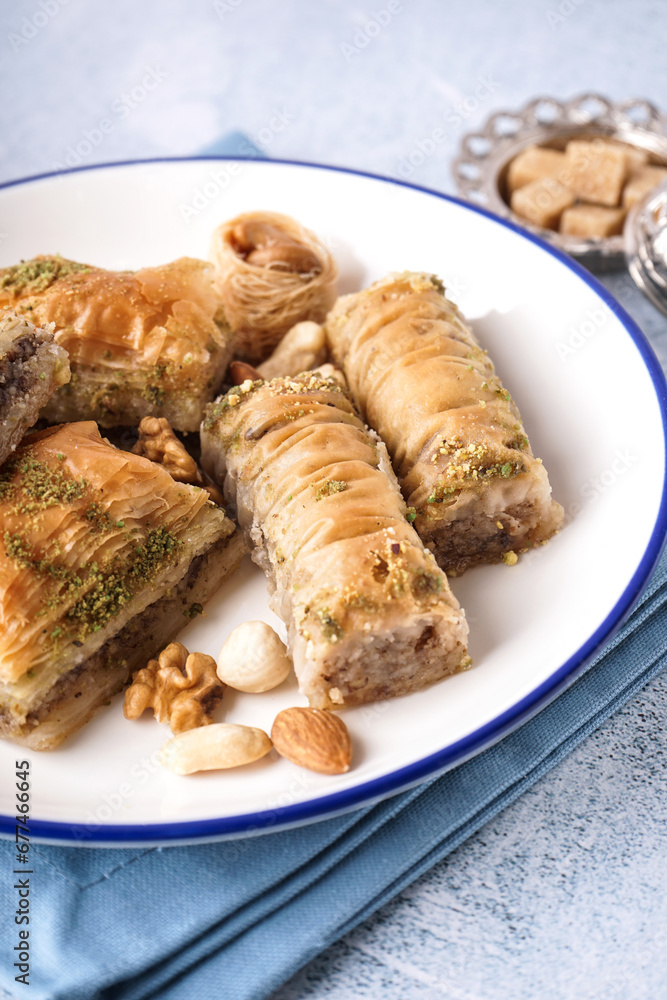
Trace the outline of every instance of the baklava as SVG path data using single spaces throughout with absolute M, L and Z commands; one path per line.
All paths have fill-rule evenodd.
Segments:
M 344 389 L 332 378 L 309 372 L 297 376 L 243 382 L 209 407 L 202 429 L 202 463 L 207 472 L 222 485 L 248 541 L 253 559 L 267 574 L 272 607 L 287 624 L 288 643 L 301 691 L 315 708 L 336 708 L 362 704 L 419 690 L 469 665 L 466 621 L 443 573 L 412 527 L 383 443 L 363 423 Z
M 78 422 L 29 435 L 0 471 L 0 735 L 37 750 L 52 748 L 81 725 L 126 682 L 131 672 L 155 657 L 202 608 L 202 604 L 240 562 L 245 547 L 233 523 L 202 489 L 174 481 L 162 467 L 136 455 L 118 450 L 102 438 L 94 422 Z
M 146 415 L 165 417 L 177 431 L 197 431 L 205 404 L 214 398 L 231 356 L 231 334 L 213 284 L 213 266 L 189 257 L 132 272 L 109 271 L 52 256 L 43 256 L 0 270 L 0 311 L 11 309 L 38 324 L 54 324 L 56 342 L 69 353 L 72 380 L 57 391 L 42 413 L 50 423 L 94 418 L 102 427 L 137 424 Z
M 560 528 L 564 509 L 552 499 L 548 475 L 541 460 L 533 455 L 518 409 L 457 307 L 445 296 L 442 284 L 432 275 L 408 272 L 383 279 L 364 291 L 340 298 L 326 320 L 327 337 L 335 360 L 343 367 L 353 399 L 364 417 L 385 442 L 405 498 L 414 515 L 416 530 L 447 573 L 458 574 L 477 563 L 517 561 L 517 553 L 547 540 Z

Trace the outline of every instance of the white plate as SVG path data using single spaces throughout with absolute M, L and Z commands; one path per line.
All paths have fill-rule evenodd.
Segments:
M 112 268 L 136 268 L 186 255 L 206 257 L 213 228 L 243 210 L 267 209 L 292 214 L 327 240 L 340 265 L 343 291 L 358 289 L 390 271 L 410 269 L 437 273 L 468 317 L 520 408 L 535 451 L 546 462 L 555 495 L 567 511 L 565 529 L 547 545 L 521 557 L 518 565 L 477 568 L 452 584 L 468 615 L 473 669 L 421 693 L 344 713 L 356 750 L 350 773 L 332 777 L 311 773 L 273 756 L 236 771 L 176 777 L 156 764 L 157 753 L 170 731 L 149 718 L 127 723 L 118 698 L 63 747 L 48 754 L 27 753 L 5 742 L 0 749 L 2 831 L 13 834 L 14 798 L 10 776 L 15 759 L 31 758 L 32 837 L 85 844 L 160 843 L 214 839 L 318 819 L 386 795 L 455 764 L 506 733 L 572 681 L 626 615 L 657 559 L 665 533 L 665 383 L 652 352 L 633 322 L 589 274 L 538 240 L 471 206 L 407 185 L 340 170 L 287 163 L 199 159 L 114 165 L 29 180 L 0 189 L 0 259 L 4 265 L 41 253 L 55 253 Z M 255 617 L 277 624 L 267 605 L 264 577 L 248 563 L 207 606 L 207 617 L 190 624 L 180 637 L 188 647 L 215 655 L 232 626 Z M 222 719 L 269 728 L 277 711 L 303 701 L 293 681 L 266 695 L 224 694 Z

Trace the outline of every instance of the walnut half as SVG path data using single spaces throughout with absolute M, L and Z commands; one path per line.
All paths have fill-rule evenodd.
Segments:
M 206 654 L 197 652 L 189 654 L 185 646 L 178 642 L 173 642 L 160 653 L 158 660 L 150 660 L 146 666 L 135 673 L 131 684 L 125 694 L 123 710 L 127 719 L 138 719 L 148 707 L 152 708 L 158 722 L 169 721 L 173 734 L 211 724 L 213 712 L 222 699 L 224 686 L 217 677 L 215 660 Z
M 176 481 L 198 486 L 206 490 L 213 502 L 220 506 L 224 506 L 224 499 L 217 487 L 205 480 L 194 459 L 190 456 L 182 443 L 176 436 L 166 418 L 147 416 L 142 419 L 139 425 L 139 439 L 132 449 L 133 453 L 146 458 L 163 467 Z

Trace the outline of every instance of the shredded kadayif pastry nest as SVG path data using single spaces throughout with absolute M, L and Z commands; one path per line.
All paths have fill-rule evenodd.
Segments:
M 219 227 L 214 234 L 211 249 L 211 258 L 216 270 L 216 286 L 224 307 L 226 318 L 235 334 L 235 355 L 254 364 L 265 360 L 288 330 L 302 320 L 323 321 L 336 296 L 337 267 L 325 244 L 313 233 L 288 216 L 267 212 L 251 212 L 242 214 Z

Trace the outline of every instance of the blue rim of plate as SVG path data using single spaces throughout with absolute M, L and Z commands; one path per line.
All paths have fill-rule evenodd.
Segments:
M 667 380 L 646 337 L 624 308 L 590 272 L 562 251 L 532 233 L 482 207 L 447 194 L 401 180 L 350 168 L 302 161 L 228 155 L 164 157 L 86 165 L 0 183 L 1 189 L 78 173 L 167 163 L 234 161 L 260 163 L 270 169 L 275 164 L 347 174 L 416 191 L 460 206 L 508 229 L 548 253 L 584 281 L 615 314 L 638 349 L 652 382 L 660 409 L 665 450 L 665 473 L 658 515 L 642 559 L 614 607 L 588 640 L 559 668 L 529 694 L 489 722 L 449 746 L 405 767 L 347 790 L 271 810 L 203 820 L 148 824 L 116 824 L 92 830 L 88 825 L 45 820 L 30 820 L 30 838 L 64 845 L 110 847 L 134 845 L 192 843 L 273 832 L 324 819 L 371 804 L 441 774 L 492 745 L 541 710 L 578 677 L 629 616 L 660 557 L 667 537 Z M 0 836 L 15 835 L 15 818 L 0 814 Z

